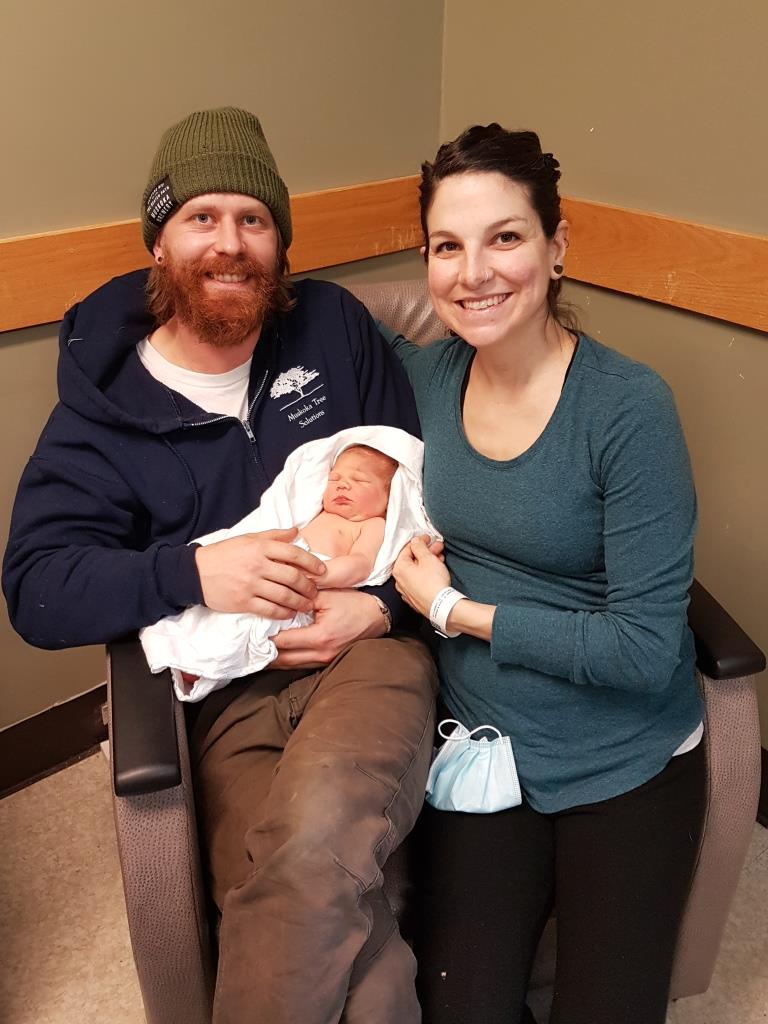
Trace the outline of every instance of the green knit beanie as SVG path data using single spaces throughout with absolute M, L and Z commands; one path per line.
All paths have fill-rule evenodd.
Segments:
M 143 196 L 141 214 L 143 239 L 150 252 L 164 222 L 190 198 L 209 193 L 235 193 L 255 197 L 269 207 L 287 250 L 292 240 L 292 231 L 288 190 L 279 173 L 258 119 L 248 111 L 228 107 L 192 113 L 164 134 L 152 165 L 148 184 Z

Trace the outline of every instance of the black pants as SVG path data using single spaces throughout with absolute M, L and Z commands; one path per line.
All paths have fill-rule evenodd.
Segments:
M 664 1024 L 673 957 L 681 917 L 699 845 L 705 806 L 705 750 L 702 742 L 692 752 L 673 758 L 662 772 L 638 788 L 612 799 L 552 814 L 540 814 L 526 805 L 489 815 L 444 812 L 425 806 L 415 835 L 415 949 L 419 966 L 417 983 L 425 1024 L 518 1024 L 523 1018 L 526 989 L 538 941 L 553 905 L 557 915 L 557 966 L 551 1024 Z

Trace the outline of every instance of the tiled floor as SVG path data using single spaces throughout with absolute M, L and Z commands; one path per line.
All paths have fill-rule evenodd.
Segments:
M 144 1017 L 130 951 L 111 816 L 108 766 L 98 754 L 0 802 L 0 1022 L 11 1024 L 142 1024 Z M 670 1008 L 667 1024 L 766 1024 L 768 1020 L 768 830 L 755 826 L 747 861 L 732 910 L 713 984 L 705 995 L 680 1001 Z M 533 1005 L 539 1016 L 542 1006 Z

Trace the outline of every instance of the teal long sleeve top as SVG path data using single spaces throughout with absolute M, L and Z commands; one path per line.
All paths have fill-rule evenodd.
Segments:
M 670 389 L 654 371 L 581 334 L 560 399 L 546 428 L 526 452 L 508 461 L 493 461 L 472 448 L 462 428 L 461 393 L 474 350 L 457 337 L 420 348 L 383 329 L 409 375 L 415 393 L 425 443 L 424 496 L 427 513 L 446 539 L 445 555 L 453 586 L 475 601 L 496 606 L 490 644 L 467 635 L 439 641 L 438 658 L 443 698 L 451 713 L 469 728 L 491 723 L 510 736 L 525 797 L 533 807 L 545 813 L 606 799 L 634 788 L 658 773 L 702 719 L 692 635 L 686 623 L 697 507 L 688 454 Z

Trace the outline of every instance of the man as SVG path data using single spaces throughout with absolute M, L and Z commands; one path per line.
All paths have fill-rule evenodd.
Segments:
M 290 285 L 286 277 L 291 228 L 288 194 L 255 116 L 230 108 L 194 113 L 166 133 L 155 157 L 142 206 L 143 235 L 154 267 L 113 280 L 68 312 L 61 328 L 60 400 L 21 479 L 4 568 L 4 587 L 14 625 L 29 642 L 48 649 L 109 641 L 194 604 L 275 618 L 314 609 L 314 625 L 280 634 L 277 667 L 237 682 L 202 704 L 191 741 L 212 894 L 222 914 L 214 1018 L 219 1024 L 303 1022 L 408 1022 L 420 1019 L 413 987 L 414 960 L 399 935 L 381 890 L 381 866 L 414 823 L 422 798 L 431 745 L 434 669 L 422 645 L 406 636 L 382 638 L 401 609 L 391 583 L 374 591 L 318 591 L 314 579 L 325 570 L 319 559 L 291 544 L 295 531 L 271 531 L 198 547 L 190 539 L 232 524 L 253 508 L 295 446 L 357 424 L 381 423 L 419 430 L 409 386 L 364 309 L 350 295 L 332 284 L 308 281 Z

